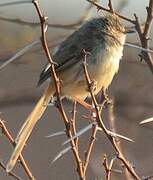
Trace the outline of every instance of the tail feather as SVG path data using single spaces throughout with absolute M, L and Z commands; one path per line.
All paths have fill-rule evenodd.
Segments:
M 46 90 L 43 95 L 38 102 L 33 110 L 30 114 L 21 128 L 19 132 L 15 141 L 17 143 L 13 152 L 10 159 L 7 164 L 6 171 L 9 172 L 13 169 L 19 156 L 21 153 L 25 145 L 25 144 L 29 137 L 37 121 L 40 119 L 47 107 L 48 101 L 49 103 L 50 98 L 53 93 L 53 89 L 50 84 L 49 86 Z

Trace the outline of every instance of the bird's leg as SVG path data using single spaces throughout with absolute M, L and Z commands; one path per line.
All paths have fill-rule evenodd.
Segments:
M 107 104 L 112 104 L 112 99 L 111 99 L 106 91 L 106 89 L 102 89 L 101 92 L 102 92 L 101 95 L 101 103 L 105 100 L 106 100 Z
M 93 109 L 92 105 L 91 105 L 83 100 L 76 97 L 73 98 L 73 99 L 78 102 L 78 103 L 84 107 L 88 110 L 93 110 Z
M 90 110 L 90 114 L 88 115 L 92 118 L 90 119 L 95 119 L 96 118 L 96 114 L 95 107 L 93 101 L 92 102 L 92 110 Z M 98 108 L 99 108 L 99 107 L 98 106 Z
M 74 100 L 84 107 L 88 110 L 89 110 L 89 115 L 83 115 L 83 116 L 85 119 L 95 121 L 96 115 L 94 105 L 92 101 L 92 105 L 88 103 L 87 103 L 83 100 L 78 98 L 74 98 Z

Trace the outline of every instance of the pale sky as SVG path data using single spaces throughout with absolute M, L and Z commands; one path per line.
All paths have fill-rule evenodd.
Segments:
M 68 24 L 76 22 L 80 17 L 80 16 L 84 14 L 85 10 L 89 5 L 89 3 L 85 0 L 39 0 L 42 9 L 45 16 L 48 16 L 49 20 L 48 18 L 49 23 L 62 24 Z M 14 19 L 18 19 L 26 21 L 35 22 L 39 22 L 38 16 L 35 9 L 33 3 L 28 3 L 30 4 L 23 4 L 4 7 L 0 7 L 0 16 L 9 18 Z M 114 8 L 115 10 L 118 6 L 120 2 L 125 2 L 126 6 L 122 9 L 121 14 L 125 15 L 132 18 L 134 13 L 135 13 L 140 17 L 140 21 L 141 23 L 145 22 L 146 13 L 146 9 L 145 7 L 149 4 L 149 0 L 112 0 Z M 7 35 L 10 38 L 14 37 L 14 33 L 20 35 L 23 42 L 24 44 L 27 40 L 27 36 L 29 41 L 31 41 L 31 39 L 29 39 L 29 34 L 36 34 L 35 28 L 34 30 L 29 27 L 21 25 L 22 26 L 12 26 L 15 25 L 10 23 L 5 25 L 3 21 L 3 30 L 4 28 L 3 32 L 1 27 L 1 36 L 3 37 Z M 61 35 L 64 31 L 60 29 L 57 29 L 51 28 L 49 29 L 51 33 L 49 33 L 50 37 L 54 39 L 55 38 Z M 101 11 L 97 14 L 97 10 L 94 6 L 91 16 L 92 17 L 103 14 L 105 12 Z M 134 38 L 136 34 L 128 36 L 130 42 L 136 42 L 138 41 Z M 108 1 L 109 0 L 99 0 L 99 5 L 100 3 L 104 6 L 107 7 Z M 13 2 L 18 0 L 0 0 L 0 3 Z M 12 43 L 16 41 L 16 39 L 12 39 Z M 39 27 L 37 30 L 38 34 L 39 32 Z M 130 25 L 131 27 L 131 24 L 127 24 Z M 128 22 L 123 22 L 126 23 Z
M 44 13 L 49 17 L 49 21 L 53 23 L 57 22 L 60 23 L 64 21 L 64 20 L 67 22 L 72 21 L 73 23 L 74 18 L 79 18 L 80 14 L 84 12 L 85 7 L 88 6 L 89 3 L 85 0 L 39 0 L 43 9 Z M 37 15 L 36 17 L 35 11 L 32 4 L 27 4 L 23 5 L 19 5 L 2 8 L 0 8 L 0 16 L 5 16 L 13 18 L 18 18 L 23 19 L 29 21 L 36 21 L 37 19 Z M 122 13 L 129 16 L 134 14 L 132 13 L 136 12 L 140 17 L 143 22 L 145 15 L 145 8 L 150 0 L 112 0 L 114 7 L 118 3 L 123 1 L 127 2 L 127 6 L 124 8 Z M 12 2 L 16 0 L 0 0 L 0 3 L 8 2 Z M 103 4 L 107 6 L 107 0 L 102 0 L 98 2 Z

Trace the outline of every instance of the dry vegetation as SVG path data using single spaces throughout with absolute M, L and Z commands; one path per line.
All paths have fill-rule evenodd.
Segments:
M 39 4 L 39 0 L 33 0 L 31 4 L 35 7 L 37 15 L 40 21 L 41 35 L 40 39 L 30 44 L 15 54 L 15 55 L 0 67 L 3 68 L 9 63 L 13 61 L 18 57 L 22 55 L 38 43 L 42 43 L 42 46 L 49 63 L 51 64 L 51 74 L 53 78 L 56 88 L 56 92 L 57 102 L 55 105 L 58 111 L 65 126 L 65 133 L 69 141 L 70 145 L 59 153 L 54 160 L 55 161 L 64 154 L 68 151 L 71 150 L 73 154 L 74 160 L 76 167 L 76 171 L 80 179 L 83 180 L 89 179 L 87 175 L 87 172 L 91 157 L 92 151 L 96 142 L 97 132 L 103 132 L 114 150 L 111 160 L 107 154 L 102 158 L 102 162 L 105 173 L 105 179 L 110 180 L 113 172 L 117 172 L 118 171 L 114 168 L 114 164 L 118 164 L 125 179 L 134 179 L 138 180 L 143 179 L 151 179 L 153 176 L 142 177 L 138 174 L 143 174 L 137 171 L 137 167 L 133 167 L 132 162 L 126 158 L 122 151 L 121 140 L 132 141 L 132 140 L 125 136 L 123 136 L 117 133 L 115 122 L 114 108 L 114 104 L 113 99 L 109 99 L 103 92 L 96 98 L 93 93 L 93 83 L 88 72 L 86 64 L 86 57 L 89 53 L 84 51 L 84 61 L 82 64 L 88 87 L 88 89 L 91 95 L 91 102 L 96 113 L 93 113 L 83 118 L 87 119 L 91 123 L 86 127 L 77 133 L 77 124 L 78 122 L 76 114 L 77 110 L 76 102 L 73 102 L 72 113 L 71 117 L 67 116 L 63 103 L 60 97 L 60 81 L 56 73 L 55 68 L 56 65 L 52 59 L 49 48 L 47 36 L 47 30 L 48 26 L 69 29 L 75 29 L 84 22 L 87 18 L 90 11 L 93 7 L 96 7 L 98 11 L 106 11 L 110 13 L 114 13 L 124 20 L 130 22 L 137 32 L 139 36 L 142 48 L 143 48 L 140 55 L 141 59 L 147 63 L 148 67 L 153 74 L 153 60 L 149 51 L 149 36 L 153 15 L 153 0 L 150 0 L 147 8 L 146 9 L 147 13 L 146 22 L 142 25 L 140 24 L 139 19 L 135 13 L 132 19 L 124 16 L 116 12 L 113 7 L 113 1 L 109 0 L 108 3 L 108 7 L 104 7 L 95 1 L 87 0 L 90 4 L 83 16 L 76 22 L 72 24 L 67 25 L 55 24 L 47 24 L 47 17 L 43 13 Z M 84 151 L 80 151 L 80 139 L 83 137 L 79 134 L 83 134 L 86 130 L 90 130 L 90 136 L 88 140 L 88 144 Z M 24 159 L 24 157 L 21 153 L 19 157 L 19 162 L 25 171 L 29 179 L 35 179 L 29 167 Z M 1 119 L 0 124 L 2 132 L 12 145 L 15 146 L 16 144 L 15 140 L 13 139 L 3 121 Z M 107 107 L 108 111 L 109 126 L 106 127 L 103 118 L 103 113 Z M 10 171 L 9 175 L 16 179 L 22 179 Z M 1 168 L 6 169 L 4 164 L 1 162 L 0 164 Z M 17 20 L 16 23 L 26 23 L 19 20 Z M 0 7 L 6 5 L 12 5 L 10 3 L 6 4 L 0 5 Z M 153 121 L 151 119 L 144 122 Z M 4 19 L 8 21 L 13 21 L 8 19 Z

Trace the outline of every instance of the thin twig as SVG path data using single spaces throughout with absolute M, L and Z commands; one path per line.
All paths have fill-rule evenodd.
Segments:
M 114 13 L 113 4 L 112 6 L 112 2 L 113 1 L 109 0 L 108 5 L 108 6 L 110 10 L 110 12 Z
M 135 27 L 138 33 L 141 43 L 142 47 L 146 49 L 149 49 L 149 40 L 148 42 L 149 38 L 148 39 L 149 35 L 149 34 L 152 22 L 153 16 L 153 0 L 150 0 L 149 2 L 149 6 L 145 9 L 147 9 L 147 16 L 145 25 L 144 30 L 142 30 L 139 20 L 139 19 L 136 14 L 134 14 L 135 18 Z M 150 54 L 150 53 L 142 51 L 141 56 L 144 59 L 148 65 L 152 73 L 153 73 L 153 60 Z
M 97 126 L 97 124 L 93 124 L 92 133 L 91 135 L 89 144 L 86 152 L 85 153 L 84 169 L 84 176 L 85 176 L 88 165 L 90 160 L 92 151 L 94 144 L 94 143 L 96 139 L 97 129 L 98 131 Z
M 110 10 L 110 8 L 106 8 L 101 5 L 100 5 L 97 3 L 91 0 L 85 0 L 92 4 L 96 6 L 98 10 L 103 10 L 107 12 L 112 13 Z M 115 14 L 122 19 L 126 20 L 127 21 L 133 23 L 131 24 L 135 24 L 135 20 L 133 20 L 129 18 L 128 18 L 125 16 L 121 15 L 116 12 L 113 13 Z
M 109 164 L 108 161 L 108 160 L 106 155 L 105 154 L 103 160 L 103 164 L 105 171 L 105 178 L 106 180 L 110 180 L 111 178 L 111 172 L 114 170 L 112 170 L 114 162 L 116 159 L 116 157 L 112 158 Z
M 105 153 L 103 160 L 103 164 L 105 171 L 105 178 L 106 180 L 110 180 L 110 174 L 108 162 L 106 154 Z
M 14 173 L 13 172 L 9 172 L 11 173 L 7 173 L 15 179 L 18 180 L 22 180 L 22 178 L 21 178 Z M 5 166 L 3 163 L 3 162 L 0 161 L 0 167 L 6 171 L 6 167 Z
M 89 53 L 87 53 L 84 49 L 84 55 L 85 53 L 83 64 L 83 68 L 85 76 L 87 83 L 88 88 L 91 96 L 91 98 L 93 102 L 96 115 L 96 120 L 98 125 L 103 131 L 109 140 L 110 142 L 117 154 L 117 158 L 120 159 L 130 173 L 136 180 L 140 180 L 140 177 L 138 176 L 133 168 L 125 158 L 117 144 L 115 139 L 110 133 L 105 126 L 102 120 L 98 106 L 96 99 L 93 92 L 93 85 L 94 81 L 93 83 L 90 78 L 87 70 L 87 66 L 86 66 L 87 64 L 86 59 L 87 55 L 89 55 Z
M 148 46 L 148 39 L 145 37 L 144 37 L 142 28 L 141 28 L 139 20 L 137 16 L 136 15 L 135 13 L 136 22 L 135 26 L 140 38 L 141 44 L 143 48 L 148 49 L 149 49 Z M 150 54 L 149 53 L 149 52 L 142 51 L 141 56 L 146 62 L 148 65 L 152 73 L 153 73 L 153 60 Z
M 64 110 L 64 108 L 61 100 L 60 91 L 60 81 L 56 74 L 55 67 L 54 68 L 54 63 L 51 57 L 48 46 L 46 34 L 47 26 L 46 22 L 47 18 L 48 17 L 43 16 L 43 15 L 39 6 L 39 4 L 37 0 L 34 0 L 32 1 L 35 7 L 40 20 L 41 27 L 42 39 L 42 44 L 47 58 L 49 63 L 50 63 L 51 67 L 51 75 L 55 85 L 56 91 L 57 103 L 57 107 L 61 115 L 65 125 L 66 131 L 66 133 L 69 139 L 70 138 L 72 137 L 72 133 L 70 129 L 70 126 L 69 121 Z M 73 139 L 71 142 L 72 151 L 75 158 L 75 159 L 77 166 L 77 171 L 81 180 L 85 180 L 84 177 L 83 171 L 83 167 L 81 159 L 79 155 L 79 153 L 75 145 L 75 143 Z
M 77 109 L 76 111 L 77 106 L 77 102 L 75 100 L 73 103 L 72 116 L 70 123 L 71 122 L 72 131 L 72 135 L 75 136 L 76 136 L 76 132 L 77 134 L 76 129 L 76 115 Z M 78 138 L 76 138 L 74 139 L 76 147 L 78 150 Z
M 112 172 L 113 165 L 116 159 L 116 157 L 115 157 L 113 158 L 112 158 L 110 163 L 109 166 L 108 171 L 109 169 L 108 176 L 108 180 L 110 180 L 111 176 L 111 172 Z
M 14 147 L 16 144 L 15 140 L 13 138 L 6 127 L 3 121 L 0 119 L 0 127 L 2 130 L 2 132 L 4 135 Z M 24 169 L 27 175 L 30 179 L 34 179 L 34 177 L 31 172 L 22 155 L 23 154 L 20 154 L 19 159 L 21 161 L 19 161 L 22 166 Z

